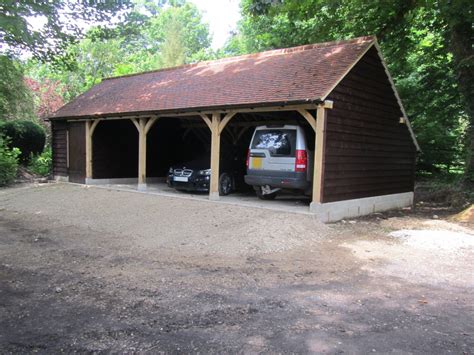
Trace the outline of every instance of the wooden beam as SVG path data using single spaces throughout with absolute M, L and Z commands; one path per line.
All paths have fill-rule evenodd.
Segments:
M 204 121 L 211 131 L 212 133 L 212 123 L 210 118 L 209 120 L 209 117 L 205 114 L 199 114 L 199 116 L 201 116 Z
M 91 130 L 90 134 L 91 134 L 92 137 L 94 132 L 95 130 L 95 129 L 99 123 L 102 119 L 97 119 L 93 121 L 90 128 Z
M 219 171 L 220 149 L 220 136 L 219 127 L 221 123 L 221 114 L 216 112 L 212 114 L 211 129 L 211 175 L 210 180 L 209 199 L 214 200 L 219 200 Z
M 244 127 L 248 128 L 255 127 L 262 125 L 297 125 L 302 123 L 299 119 L 294 119 L 292 120 L 268 120 L 250 121 L 246 122 L 240 121 L 230 122 L 229 125 L 236 127 Z M 203 128 L 208 126 L 203 123 L 196 123 L 185 123 L 181 124 L 182 127 L 191 128 Z
M 147 122 L 145 117 L 139 119 L 138 125 L 139 133 L 139 155 L 138 160 L 139 158 L 138 171 L 138 189 L 146 189 L 146 142 L 147 144 L 146 136 L 147 138 L 146 130 L 146 126 Z
M 219 135 L 221 134 L 225 127 L 228 123 L 236 114 L 236 112 L 230 112 L 226 114 L 222 120 L 219 125 Z
M 139 133 L 140 131 L 140 126 L 138 120 L 137 122 L 137 118 L 130 118 L 130 119 L 137 129 Z
M 200 141 L 206 145 L 209 145 L 210 143 L 210 139 L 207 128 L 205 131 L 201 129 L 195 129 L 191 131 Z
M 155 117 L 151 117 L 146 124 L 145 128 L 145 132 L 147 135 L 149 131 L 157 120 L 158 120 L 158 118 L 156 115 Z
M 85 134 L 86 166 L 86 182 L 87 184 L 87 179 L 91 179 L 92 177 L 92 131 L 91 126 L 92 128 L 92 122 L 93 121 L 89 120 L 85 122 Z
M 191 130 L 191 127 L 187 127 L 189 128 L 186 128 L 183 134 L 183 137 L 181 138 L 185 139 L 187 135 L 188 135 Z
M 325 150 L 326 131 L 327 119 L 327 110 L 324 105 L 320 105 L 317 109 L 317 116 L 315 136 L 315 155 L 314 159 L 313 182 L 312 203 L 322 203 L 323 195 L 324 170 Z
M 303 116 L 313 129 L 316 133 L 317 128 L 316 125 L 316 120 L 310 112 L 309 112 L 305 109 L 297 109 L 297 112 L 301 115 Z
M 240 113 L 253 113 L 276 112 L 294 111 L 300 108 L 308 110 L 313 110 L 317 108 L 317 104 L 300 104 L 296 105 L 292 105 L 260 107 L 251 107 L 228 110 L 208 110 L 184 112 L 168 112 L 170 113 L 163 112 L 151 113 L 139 115 L 131 115 L 117 116 L 117 115 L 105 117 L 99 117 L 104 120 L 137 119 L 143 117 L 149 117 L 154 114 L 159 114 L 160 117 L 181 117 L 185 118 L 200 117 L 204 118 L 203 115 L 209 119 L 207 115 L 211 115 L 215 112 L 226 114 L 231 112 Z M 83 119 L 70 119 L 66 121 L 76 122 L 86 121 L 91 118 L 85 118 Z
M 245 127 L 242 127 L 238 133 L 236 138 L 234 142 L 235 145 L 242 136 L 249 128 L 244 126 Z

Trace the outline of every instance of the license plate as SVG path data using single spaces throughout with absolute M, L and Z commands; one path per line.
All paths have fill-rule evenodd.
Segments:
M 263 159 L 258 157 L 253 157 L 252 159 L 252 163 L 251 165 L 252 169 L 261 169 L 263 164 Z
M 183 182 L 188 182 L 188 177 L 174 177 L 174 181 Z

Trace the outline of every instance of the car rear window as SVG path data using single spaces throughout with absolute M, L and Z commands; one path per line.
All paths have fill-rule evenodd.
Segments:
M 270 129 L 268 130 L 257 130 L 254 137 L 251 148 L 256 149 L 268 149 L 272 157 L 273 156 L 295 156 L 296 136 L 296 130 L 286 129 Z

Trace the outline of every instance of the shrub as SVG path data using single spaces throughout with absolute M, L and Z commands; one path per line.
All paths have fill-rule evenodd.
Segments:
M 10 149 L 7 145 L 8 141 L 0 135 L 0 186 L 4 186 L 9 184 L 13 182 L 17 174 L 18 166 L 18 158 L 20 154 L 20 150 L 17 148 Z
M 52 152 L 51 148 L 46 148 L 40 155 L 32 156 L 28 169 L 35 174 L 43 176 L 48 176 L 52 169 Z
M 29 160 L 32 154 L 35 155 L 40 154 L 43 150 L 46 137 L 44 129 L 38 124 L 32 121 L 24 120 L 18 120 L 16 121 L 10 121 L 0 124 L 0 134 L 6 137 L 9 137 L 8 146 L 11 148 L 19 148 L 21 154 L 19 158 L 21 163 L 28 163 Z

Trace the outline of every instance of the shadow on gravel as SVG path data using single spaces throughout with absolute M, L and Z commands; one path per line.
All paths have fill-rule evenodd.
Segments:
M 410 283 L 401 278 L 374 275 L 361 269 L 347 249 L 335 251 L 322 242 L 316 254 L 304 254 L 288 263 L 293 254 L 275 254 L 266 258 L 252 257 L 235 266 L 216 265 L 206 260 L 176 260 L 160 250 L 152 250 L 142 255 L 130 255 L 126 250 L 106 249 L 73 249 L 56 238 L 64 229 L 38 231 L 18 220 L 0 219 L 0 247 L 2 258 L 0 265 L 0 347 L 2 351 L 15 353 L 100 352 L 233 353 L 237 352 L 330 353 L 406 352 L 423 353 L 468 353 L 473 347 L 472 289 L 433 286 Z M 336 258 L 346 259 L 346 263 L 339 267 L 331 262 Z

